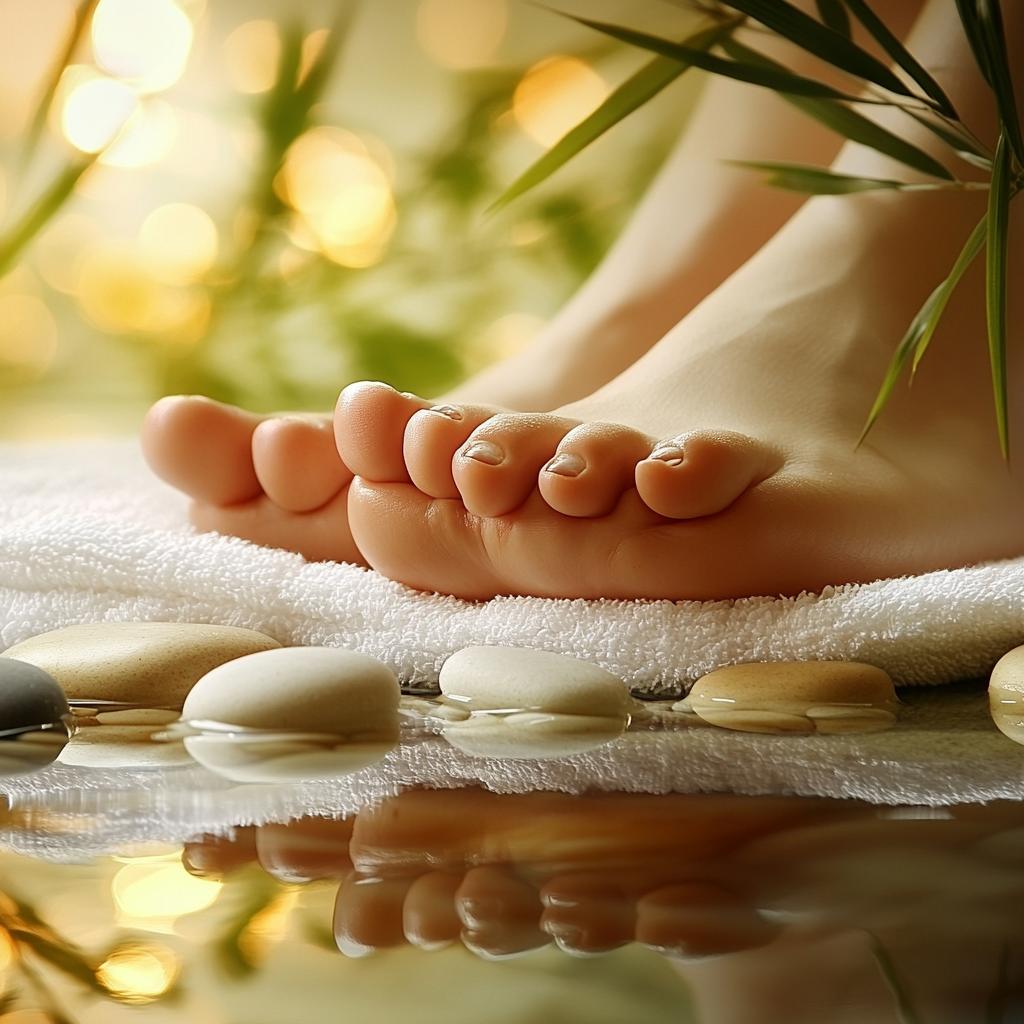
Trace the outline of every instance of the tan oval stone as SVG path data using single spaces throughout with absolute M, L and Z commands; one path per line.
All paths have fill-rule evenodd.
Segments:
M 360 737 L 362 742 L 371 737 L 378 742 L 398 742 L 400 690 L 395 675 L 379 660 L 343 649 L 319 647 L 294 647 L 266 651 L 240 658 L 213 669 L 196 684 L 185 702 L 181 717 L 191 722 L 204 721 L 230 724 L 250 729 Z
M 807 733 L 816 731 L 814 723 L 803 716 L 770 711 L 725 709 L 714 707 L 710 708 L 695 706 L 696 714 L 703 720 L 720 727 L 739 731 L 761 733 Z
M 620 716 L 628 713 L 633 702 L 623 681 L 598 666 L 570 656 L 536 650 L 503 646 L 477 646 L 459 651 L 445 662 L 440 673 L 440 686 L 445 697 L 474 711 L 498 709 L 536 711 L 585 716 Z
M 804 728 L 783 730 L 798 732 L 840 732 L 873 731 L 893 725 L 899 705 L 892 682 L 883 670 L 860 662 L 801 662 L 755 663 L 731 666 L 711 672 L 695 683 L 686 699 L 691 708 L 706 720 L 725 725 L 725 720 L 719 721 L 719 712 L 769 713 L 801 718 L 806 723 Z M 709 717 L 708 711 L 716 711 L 715 718 Z
M 192 686 L 213 668 L 243 656 L 280 647 L 276 640 L 256 631 L 227 626 L 184 623 L 142 622 L 104 622 L 72 626 L 38 635 L 8 648 L 0 657 L 29 662 L 49 672 L 61 686 L 69 700 L 110 701 L 141 705 L 145 707 L 180 709 Z
M 160 726 L 167 725 L 179 719 L 179 712 L 156 709 L 141 708 L 128 710 L 97 712 L 94 717 L 100 725 L 142 726 Z
M 1015 742 L 1024 744 L 1024 646 L 1013 649 L 1006 654 L 997 662 L 992 671 L 988 690 L 991 714 L 994 722 L 1001 732 Z

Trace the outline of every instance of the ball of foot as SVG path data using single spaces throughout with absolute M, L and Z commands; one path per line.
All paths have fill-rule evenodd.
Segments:
M 243 656 L 280 647 L 274 639 L 256 631 L 229 626 L 183 623 L 145 622 L 103 622 L 71 626 L 34 636 L 7 649 L 0 657 L 40 666 L 57 680 L 68 699 L 105 702 L 161 709 L 180 709 L 189 691 L 200 678 L 217 666 Z
M 764 733 L 844 733 L 877 731 L 888 728 L 895 722 L 899 704 L 891 679 L 883 670 L 860 662 L 806 662 L 755 663 L 730 666 L 711 672 L 696 682 L 680 710 L 691 710 L 713 725 L 740 731 Z

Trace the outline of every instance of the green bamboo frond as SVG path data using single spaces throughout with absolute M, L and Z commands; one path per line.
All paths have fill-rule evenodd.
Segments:
M 901 374 L 908 361 L 913 357 L 912 373 L 916 370 L 937 327 L 949 299 L 964 273 L 985 245 L 987 234 L 987 215 L 977 225 L 965 244 L 950 274 L 931 294 L 915 317 L 908 330 L 896 348 L 864 427 L 857 441 L 857 448 L 861 445 L 891 397 Z
M 955 181 L 953 174 L 927 153 L 841 103 L 829 100 L 781 94 L 783 99 L 832 130 L 850 140 L 869 147 L 923 173 L 948 181 Z M 765 67 L 770 66 L 781 67 L 769 58 L 739 43 L 733 38 L 722 42 L 723 49 L 737 60 Z
M 1007 324 L 1006 320 L 1008 241 L 1011 164 L 1010 145 L 1004 131 L 998 144 L 989 199 L 987 234 L 986 297 L 990 359 L 998 429 L 1003 458 L 1009 461 L 1008 400 L 1007 395 Z
M 957 9 L 970 47 L 980 70 L 986 81 L 991 87 L 993 80 L 987 50 L 977 13 L 976 0 L 956 0 Z
M 659 55 L 623 83 L 590 115 L 571 130 L 546 153 L 517 178 L 487 209 L 488 214 L 499 210 L 549 177 L 577 154 L 607 131 L 664 89 L 694 65 Z M 738 21 L 734 20 L 692 35 L 681 44 L 690 49 L 705 51 L 737 27 Z
M 887 949 L 875 935 L 868 932 L 871 952 L 882 976 L 892 993 L 895 1001 L 897 1014 L 901 1024 L 922 1024 L 922 1020 L 916 1009 L 908 987 Z
M 1024 142 L 1021 135 L 1021 129 L 1007 53 L 999 0 L 976 0 L 976 8 L 978 15 L 978 24 L 991 75 L 991 84 L 996 100 L 1003 132 L 1007 137 L 1007 143 L 1019 165 L 1024 165 Z
M 922 89 L 935 103 L 938 109 L 946 116 L 955 119 L 957 118 L 956 110 L 941 86 L 915 58 L 872 10 L 864 0 L 845 0 L 846 5 L 857 19 L 889 55 Z
M 811 195 L 841 195 L 880 190 L 896 190 L 921 187 L 894 180 L 859 177 L 836 173 L 819 167 L 794 163 L 762 161 L 727 161 L 733 165 L 767 172 L 769 176 L 766 183 L 774 187 Z
M 851 26 L 849 16 L 842 0 L 816 0 L 816 5 L 821 19 L 824 24 L 847 38 L 851 38 Z
M 960 158 L 975 166 L 987 171 L 991 171 L 993 155 L 965 131 L 959 131 L 909 110 L 905 110 L 906 113 L 950 147 Z
M 726 60 L 698 50 L 631 29 L 570 15 L 575 21 L 619 40 L 722 76 L 771 89 L 780 93 L 824 99 L 857 102 L 858 98 L 835 89 L 823 83 L 793 73 L 779 65 L 772 67 L 763 67 Z
M 907 87 L 891 70 L 844 35 L 821 23 L 784 0 L 725 0 L 728 6 L 755 19 L 776 33 L 837 68 L 903 96 L 913 95 Z

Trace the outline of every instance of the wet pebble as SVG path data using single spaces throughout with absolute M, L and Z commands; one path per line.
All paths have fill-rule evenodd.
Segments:
M 38 769 L 53 761 L 67 742 L 72 718 L 66 698 L 57 681 L 44 670 L 24 662 L 0 660 L 0 775 L 18 774 Z
M 376 762 L 399 742 L 399 689 L 396 677 L 384 664 L 368 656 L 336 648 L 296 647 L 267 651 L 243 657 L 213 669 L 195 685 L 185 702 L 181 718 L 200 735 L 187 736 L 184 743 L 193 757 L 211 769 L 239 781 L 273 782 L 342 775 Z
M 621 679 L 593 664 L 565 655 L 522 648 L 483 646 L 464 649 L 448 659 L 440 671 L 440 685 L 446 704 L 463 712 L 463 721 L 451 720 L 443 733 L 451 744 L 474 756 L 528 759 L 562 757 L 592 749 L 618 737 L 627 727 L 634 703 Z
M 860 663 L 819 661 L 815 662 L 784 662 L 735 665 L 713 671 L 696 682 L 680 710 L 691 711 L 713 725 L 745 732 L 788 734 L 872 732 L 888 728 L 895 723 L 898 703 L 893 685 L 888 675 L 877 667 Z
M 182 623 L 144 622 L 104 622 L 72 626 L 38 635 L 8 648 L 0 657 L 37 665 L 55 678 L 69 700 L 111 702 L 158 709 L 179 709 L 196 681 L 217 666 L 243 656 L 280 647 L 276 640 L 256 631 L 228 626 Z
M 991 713 L 995 724 L 1006 736 L 1018 743 L 1024 744 L 1024 646 L 1011 650 L 998 661 L 992 670 L 988 689 Z

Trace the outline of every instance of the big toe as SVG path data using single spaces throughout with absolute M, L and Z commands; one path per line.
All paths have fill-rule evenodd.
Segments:
M 453 478 L 466 509 L 476 515 L 490 518 L 504 515 L 521 507 L 537 486 L 539 470 L 552 458 L 559 443 L 579 421 L 557 416 L 537 414 L 502 414 L 491 417 L 471 434 L 463 446 L 456 452 L 452 462 Z
M 253 464 L 252 453 L 252 435 L 263 417 L 199 396 L 175 396 L 161 399 L 146 414 L 141 433 L 142 450 L 150 466 L 157 475 L 198 501 L 213 505 L 229 505 L 254 499 L 263 492 Z
M 339 396 L 334 417 L 334 430 L 337 449 L 343 463 L 356 475 L 375 482 L 408 482 L 410 478 L 406 470 L 403 451 L 404 436 L 408 422 L 417 411 L 429 408 L 432 403 L 408 393 L 401 393 L 383 383 L 363 381 L 346 387 Z
M 300 513 L 315 510 L 325 505 L 351 480 L 352 474 L 339 457 L 330 417 L 289 415 L 265 420 L 257 426 L 252 436 L 252 459 L 256 475 L 264 491 L 273 502 L 286 510 Z
M 641 498 L 656 513 L 670 518 L 687 519 L 713 514 L 724 510 L 748 489 L 775 473 L 782 465 L 783 457 L 775 447 L 736 432 L 704 430 L 689 432 L 658 442 L 647 458 L 636 465 L 635 482 Z
M 541 494 L 552 508 L 567 515 L 581 517 L 595 517 L 609 514 L 615 507 L 624 491 L 633 488 L 637 463 L 651 454 L 652 442 L 648 436 L 630 428 L 612 423 L 591 422 L 582 424 L 569 432 L 558 445 L 555 454 L 540 471 L 538 483 Z

